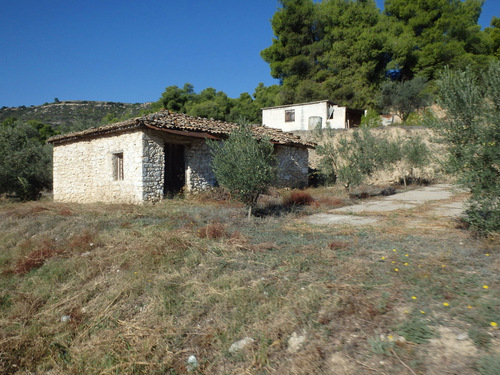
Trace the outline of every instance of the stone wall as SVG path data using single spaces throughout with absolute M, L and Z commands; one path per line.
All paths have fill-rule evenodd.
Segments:
M 164 165 L 165 161 L 164 146 L 164 140 L 157 135 L 154 131 L 148 130 L 144 133 L 142 149 L 142 180 L 143 184 L 142 199 L 146 202 L 155 202 L 159 201 L 163 198 L 164 190 L 164 176 L 165 170 Z
M 192 143 L 186 148 L 186 186 L 188 191 L 198 191 L 207 189 L 216 185 L 216 179 L 211 166 L 210 148 L 203 139 L 192 141 Z
M 54 145 L 54 201 L 89 203 L 98 202 L 121 203 L 134 203 L 155 202 L 163 199 L 165 162 L 164 143 L 173 141 L 170 136 L 150 130 L 136 130 L 119 133 L 83 140 Z M 191 192 L 203 190 L 216 185 L 216 179 L 211 166 L 210 150 L 204 139 L 188 138 L 183 137 L 182 140 L 176 139 L 176 143 L 181 141 L 185 144 L 186 189 Z M 277 180 L 275 185 L 281 187 L 300 187 L 307 186 L 308 165 L 308 149 L 276 145 L 276 154 Z M 123 156 L 123 179 L 116 174 L 116 155 Z
M 97 138 L 54 145 L 53 154 L 54 173 L 53 192 L 55 201 L 85 203 L 100 202 L 123 203 L 140 203 L 143 199 L 143 184 L 142 180 L 143 174 L 142 162 L 143 154 L 143 131 L 137 130 L 132 132 L 120 133 L 115 133 Z M 114 171 L 115 167 L 113 159 L 118 154 L 123 154 L 123 180 L 117 179 Z
M 307 186 L 308 182 L 308 148 L 291 147 L 279 145 L 275 146 L 276 164 L 277 172 L 276 187 L 285 187 L 302 188 Z

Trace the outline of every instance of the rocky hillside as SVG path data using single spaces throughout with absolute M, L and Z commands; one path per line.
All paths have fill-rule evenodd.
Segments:
M 0 122 L 8 118 L 14 118 L 25 121 L 36 120 L 51 125 L 56 129 L 62 132 L 73 130 L 83 129 L 98 125 L 107 121 L 102 119 L 114 120 L 121 120 L 137 116 L 150 110 L 152 103 L 137 103 L 133 104 L 127 103 L 95 101 L 59 101 L 52 103 L 48 103 L 38 106 L 4 107 L 0 108 Z

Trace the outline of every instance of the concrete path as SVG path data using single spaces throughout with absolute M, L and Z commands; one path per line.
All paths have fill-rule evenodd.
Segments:
M 453 189 L 451 185 L 445 184 L 437 184 L 416 189 L 388 196 L 369 199 L 358 204 L 330 210 L 325 213 L 316 214 L 309 216 L 306 220 L 309 224 L 320 225 L 340 224 L 361 225 L 369 225 L 376 224 L 383 219 L 386 213 L 401 211 L 406 212 L 422 207 L 428 208 L 425 212 L 426 215 L 432 215 L 441 217 L 454 218 L 460 216 L 463 210 L 463 203 L 465 198 L 464 193 Z

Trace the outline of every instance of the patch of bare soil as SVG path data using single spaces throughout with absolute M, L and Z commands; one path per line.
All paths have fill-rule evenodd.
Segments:
M 428 375 L 457 374 L 466 374 L 474 364 L 477 359 L 478 351 L 473 342 L 467 335 L 466 332 L 449 327 L 440 326 L 435 329 L 438 337 L 431 339 L 426 349 L 428 353 L 426 361 Z

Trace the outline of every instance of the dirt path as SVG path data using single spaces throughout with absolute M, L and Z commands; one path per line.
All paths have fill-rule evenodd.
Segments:
M 398 224 L 411 224 L 415 226 L 442 226 L 454 221 L 461 215 L 467 194 L 454 188 L 447 184 L 439 184 L 408 191 L 389 196 L 370 199 L 358 204 L 330 210 L 324 213 L 320 213 L 309 216 L 306 220 L 311 225 L 324 225 L 341 224 L 358 226 L 363 225 L 377 225 L 396 220 Z

